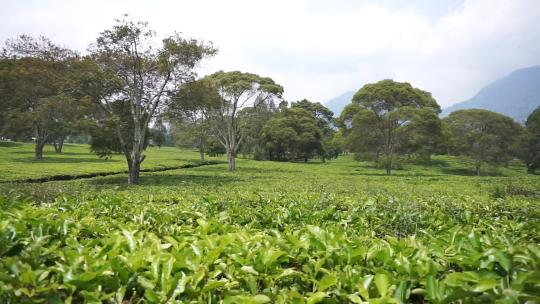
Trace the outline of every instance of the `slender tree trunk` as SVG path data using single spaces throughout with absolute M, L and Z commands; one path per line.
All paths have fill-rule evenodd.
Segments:
M 134 185 L 139 183 L 140 167 L 145 158 L 144 154 L 143 154 L 145 138 L 145 133 L 146 129 L 142 126 L 139 125 L 140 122 L 134 119 L 135 125 L 133 147 L 131 153 L 129 157 L 127 157 L 129 170 L 128 181 L 128 185 Z
M 234 152 L 228 149 L 227 151 L 228 163 L 228 170 L 231 171 L 235 171 L 236 169 L 236 161 L 235 157 Z
M 390 176 L 392 173 L 392 160 L 390 159 L 388 159 L 386 166 L 386 175 Z
M 200 161 L 205 161 L 205 145 L 203 140 L 201 140 L 199 146 Z
M 128 184 L 133 185 L 137 184 L 139 183 L 140 169 L 141 162 L 137 161 L 134 160 L 129 167 Z
M 202 148 L 203 147 L 199 148 L 200 157 L 200 161 L 205 161 L 204 149 Z
M 63 144 L 64 142 L 64 138 L 61 138 L 57 140 L 53 143 L 54 149 L 55 147 L 55 152 L 58 154 L 62 153 Z
M 43 149 L 47 141 L 48 136 L 44 134 L 39 125 L 40 124 L 34 123 L 35 144 L 35 159 L 40 161 L 43 157 Z
M 475 167 L 475 171 L 477 176 L 480 176 L 480 166 L 478 163 Z
M 41 160 L 43 157 L 43 150 L 45 143 L 45 141 L 43 140 L 36 140 L 35 149 L 35 159 L 37 160 Z

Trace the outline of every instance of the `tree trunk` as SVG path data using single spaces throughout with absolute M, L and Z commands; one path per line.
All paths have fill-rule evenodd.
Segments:
M 392 160 L 390 159 L 388 159 L 386 165 L 386 175 L 390 176 L 392 173 Z
M 59 139 L 53 143 L 54 149 L 55 147 L 55 152 L 58 154 L 62 153 L 63 144 L 64 142 L 64 138 L 61 138 Z
M 134 160 L 129 167 L 128 184 L 133 185 L 138 184 L 139 182 L 140 168 L 141 162 L 137 161 Z
M 40 161 L 43 157 L 43 149 L 47 141 L 48 137 L 41 129 L 39 125 L 36 123 L 34 123 L 35 144 L 35 159 Z
M 233 152 L 231 151 L 227 151 L 228 161 L 228 170 L 231 171 L 235 171 L 236 169 L 235 156 Z
M 477 164 L 475 167 L 475 171 L 477 176 L 480 176 L 480 165 Z
M 205 157 L 204 153 L 205 154 L 203 149 L 201 148 L 199 149 L 200 157 L 200 161 L 205 161 Z
M 35 159 L 37 160 L 41 160 L 43 157 L 43 150 L 45 143 L 44 141 L 40 141 L 36 140 L 35 149 Z
M 144 126 L 140 126 L 138 121 L 134 117 L 135 127 L 134 134 L 133 147 L 131 153 L 127 147 L 125 148 L 127 161 L 128 161 L 128 170 L 129 168 L 128 183 L 130 185 L 135 185 L 139 183 L 140 167 L 146 156 L 143 154 L 146 128 Z

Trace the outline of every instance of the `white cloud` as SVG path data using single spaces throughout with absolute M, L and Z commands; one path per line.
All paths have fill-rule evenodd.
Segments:
M 284 86 L 289 100 L 307 98 L 317 101 L 324 101 L 347 90 L 355 90 L 365 83 L 387 78 L 410 82 L 414 85 L 432 92 L 443 106 L 468 98 L 482 86 L 518 68 L 540 63 L 540 28 L 536 24 L 540 17 L 540 8 L 537 0 L 470 0 L 460 4 L 455 0 L 447 0 L 447 7 L 435 14 L 433 2 L 402 5 L 398 1 L 377 3 L 373 1 L 314 1 L 302 0 L 250 1 L 244 0 L 222 1 L 68 1 L 9 1 L 2 3 L 0 40 L 22 33 L 44 34 L 79 50 L 84 50 L 100 31 L 107 28 L 125 12 L 137 19 L 147 20 L 162 35 L 176 30 L 195 37 L 213 41 L 221 52 L 201 67 L 203 74 L 220 69 L 249 71 L 272 77 Z

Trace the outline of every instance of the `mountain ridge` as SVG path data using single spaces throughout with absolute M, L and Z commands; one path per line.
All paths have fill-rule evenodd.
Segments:
M 443 109 L 440 116 L 444 117 L 457 110 L 479 108 L 497 112 L 508 116 L 519 122 L 524 122 L 530 113 L 540 106 L 540 64 L 534 66 L 517 69 L 504 77 L 494 81 L 480 89 L 474 96 L 466 100 L 452 105 Z M 339 116 L 344 107 L 350 103 L 356 91 L 347 91 L 340 95 L 325 102 L 324 105 L 334 112 L 334 116 Z
M 506 76 L 495 81 L 483 87 L 479 92 L 469 99 L 455 104 L 442 110 L 441 116 L 444 117 L 457 110 L 477 108 L 484 109 L 503 114 L 511 117 L 519 122 L 524 122 L 530 113 L 540 105 L 540 65 L 528 67 L 515 70 Z

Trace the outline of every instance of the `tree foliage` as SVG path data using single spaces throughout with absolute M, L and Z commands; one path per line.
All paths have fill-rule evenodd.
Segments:
M 406 146 L 410 148 L 415 146 L 414 141 L 421 146 L 427 143 L 426 138 L 418 133 L 413 136 L 414 131 L 419 131 L 426 127 L 422 121 L 429 116 L 430 120 L 437 120 L 436 116 L 440 111 L 440 107 L 430 93 L 413 87 L 408 83 L 402 83 L 389 80 L 385 80 L 372 84 L 365 85 L 353 96 L 353 103 L 345 108 L 340 117 L 339 122 L 345 147 L 350 151 L 364 153 L 370 153 L 376 161 L 383 161 L 387 174 L 391 174 L 392 166 L 397 156 L 407 151 Z
M 35 144 L 35 159 L 41 159 L 43 154 L 43 146 L 50 141 L 55 141 L 68 135 L 75 125 L 84 115 L 88 99 L 72 95 L 65 87 L 69 69 L 70 69 L 77 57 L 76 53 L 53 43 L 50 39 L 42 36 L 34 37 L 27 35 L 22 35 L 14 39 L 7 40 L 0 59 L 0 102 L 2 110 L 2 133 L 14 138 L 22 138 L 33 137 Z
M 163 39 L 161 44 L 158 48 L 153 41 L 157 34 L 149 28 L 146 22 L 136 22 L 124 20 L 117 20 L 117 24 L 110 29 L 102 31 L 90 50 L 89 62 L 81 79 L 83 92 L 93 97 L 104 113 L 116 125 L 114 134 L 118 139 L 120 146 L 128 164 L 129 174 L 128 183 L 133 184 L 138 183 L 140 167 L 145 158 L 143 151 L 147 140 L 147 131 L 152 120 L 160 116 L 170 99 L 180 88 L 181 84 L 192 80 L 195 75 L 194 69 L 197 63 L 206 57 L 215 54 L 216 50 L 210 45 L 205 44 L 196 40 L 183 38 L 177 33 Z M 129 108 L 132 137 L 126 137 L 122 129 L 123 119 L 119 119 L 124 113 L 118 113 L 115 104 L 126 102 Z
M 227 153 L 228 159 L 228 167 L 230 171 L 236 170 L 236 156 L 239 148 L 246 136 L 246 126 L 242 123 L 241 114 L 243 109 L 250 107 L 256 107 L 262 104 L 273 104 L 275 100 L 280 99 L 283 92 L 283 87 L 275 83 L 271 78 L 265 77 L 250 73 L 245 73 L 238 71 L 226 72 L 220 71 L 208 76 L 216 84 L 221 100 L 220 105 L 211 111 L 212 125 L 213 132 L 218 140 L 224 147 Z
M 465 155 L 474 159 L 476 174 L 480 176 L 482 164 L 487 163 L 496 165 L 509 162 L 513 157 L 512 150 L 512 146 L 519 136 L 522 129 L 522 127 L 511 118 L 504 115 L 486 110 L 476 109 L 462 110 L 453 112 L 445 119 L 450 127 L 455 141 L 454 152 L 461 155 Z
M 222 100 L 213 81 L 209 78 L 204 78 L 184 84 L 181 90 L 176 93 L 168 107 L 167 116 L 170 121 L 174 126 L 175 139 L 178 144 L 191 146 L 199 149 L 201 161 L 203 161 L 207 146 L 211 136 L 213 136 L 209 119 L 210 113 L 219 107 L 222 102 Z
M 313 156 L 322 153 L 322 133 L 317 125 L 317 121 L 309 111 L 298 107 L 285 110 L 277 114 L 268 121 L 264 127 L 262 132 L 262 136 L 265 142 L 265 146 L 267 153 L 267 158 L 271 160 L 284 160 L 301 159 L 306 161 Z
M 525 123 L 525 129 L 515 144 L 514 149 L 517 155 L 526 165 L 529 172 L 534 173 L 540 168 L 540 106 L 529 115 Z
M 334 113 L 329 109 L 323 105 L 317 102 L 314 102 L 304 99 L 297 102 L 293 102 L 291 105 L 292 108 L 301 108 L 306 110 L 312 114 L 312 116 L 316 118 L 317 122 L 317 126 L 321 132 L 322 136 L 322 148 L 319 154 L 323 162 L 327 159 L 336 158 L 342 151 L 334 140 L 334 138 L 336 131 Z

